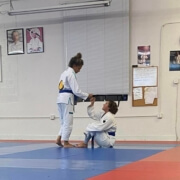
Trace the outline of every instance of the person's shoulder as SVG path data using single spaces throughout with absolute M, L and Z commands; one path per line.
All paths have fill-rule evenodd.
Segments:
M 67 70 L 68 76 L 76 78 L 76 75 L 74 71 L 71 67 L 67 67 L 69 68 Z
M 20 41 L 18 41 L 17 44 L 22 44 L 22 42 Z
M 74 72 L 73 68 L 69 67 L 68 66 L 67 71 L 71 73 Z
M 39 38 L 34 38 L 30 39 L 33 40 L 35 42 L 39 42 L 40 41 Z
M 15 45 L 15 44 L 16 43 L 12 42 L 8 44 L 10 45 L 8 46 L 12 46 Z
M 62 72 L 61 75 L 62 77 L 62 75 L 65 76 L 69 76 L 67 77 L 71 76 L 71 73 L 69 72 L 69 68 L 68 68 Z
M 72 68 L 69 67 L 64 71 L 70 75 L 72 74 Z
M 36 38 L 36 41 L 40 42 L 42 41 L 38 38 Z
M 32 37 L 29 42 L 33 42 L 34 40 Z
M 111 119 L 114 119 L 114 114 L 111 113 L 111 112 L 107 112 L 109 113 L 106 113 L 106 116 Z

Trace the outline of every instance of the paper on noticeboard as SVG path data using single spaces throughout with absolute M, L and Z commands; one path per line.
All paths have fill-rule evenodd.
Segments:
M 133 88 L 133 94 L 134 100 L 138 100 L 143 98 L 143 96 L 142 87 L 138 87 L 140 88 Z
M 157 98 L 157 87 L 145 87 L 144 90 L 144 94 L 145 104 L 153 104 L 155 98 Z
M 138 68 L 133 68 L 133 87 L 148 86 L 152 87 L 153 86 L 157 86 L 157 67 L 142 67 Z

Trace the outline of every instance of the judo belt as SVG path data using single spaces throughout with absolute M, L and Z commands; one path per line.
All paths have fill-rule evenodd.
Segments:
M 63 90 L 59 90 L 59 93 L 70 93 L 74 95 L 74 105 L 78 104 L 77 103 L 77 99 L 79 98 L 75 95 L 74 94 L 72 90 L 69 90 L 65 89 Z
M 115 136 L 115 132 L 108 132 L 109 135 L 114 136 Z

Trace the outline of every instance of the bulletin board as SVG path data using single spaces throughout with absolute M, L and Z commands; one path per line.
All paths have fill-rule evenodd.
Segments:
M 146 67 L 133 67 L 132 72 L 132 94 L 132 106 L 157 106 L 157 102 L 158 100 L 157 96 L 158 78 L 158 67 L 156 66 L 150 66 Z

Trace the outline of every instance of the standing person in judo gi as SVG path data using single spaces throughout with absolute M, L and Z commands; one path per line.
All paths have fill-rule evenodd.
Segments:
M 90 117 L 96 121 L 92 123 L 87 126 L 85 134 L 85 138 L 84 142 L 81 143 L 76 146 L 76 147 L 81 148 L 87 148 L 88 144 L 88 141 L 92 138 L 90 137 L 94 136 L 94 139 L 97 144 L 102 147 L 113 147 L 113 146 L 115 142 L 115 136 L 116 128 L 117 128 L 115 119 L 114 115 L 117 113 L 118 109 L 118 108 L 117 104 L 113 101 L 108 101 L 104 104 L 102 108 L 103 112 L 98 112 L 97 114 L 94 110 L 94 106 L 95 98 L 93 97 L 90 99 L 91 103 L 88 107 L 87 110 L 89 117 Z
M 72 131 L 73 123 L 73 109 L 75 96 L 79 97 L 85 100 L 92 97 L 93 95 L 81 91 L 79 87 L 77 82 L 76 75 L 81 69 L 84 63 L 82 59 L 81 60 L 82 56 L 80 52 L 77 55 L 71 58 L 68 69 L 63 72 L 60 77 L 59 84 L 59 93 L 57 98 L 57 102 L 61 125 L 58 137 L 57 136 L 56 144 L 60 146 L 63 146 L 61 141 L 64 141 L 64 146 L 65 148 L 69 148 L 74 147 L 73 145 L 69 143 L 69 138 Z

